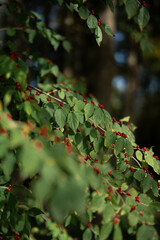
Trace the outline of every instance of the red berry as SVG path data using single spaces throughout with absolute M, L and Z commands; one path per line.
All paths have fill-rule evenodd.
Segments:
M 55 91 L 52 90 L 52 94 L 55 94 Z
M 139 213 L 140 216 L 144 216 L 142 212 Z
M 58 104 L 62 107 L 63 107 L 63 104 L 62 103 Z
M 112 172 L 111 169 L 108 173 L 109 176 L 112 176 Z
M 134 204 L 131 208 L 132 211 L 136 210 L 136 206 Z
M 93 168 L 94 171 L 98 174 L 102 173 L 101 172 L 100 169 L 96 168 Z
M 68 87 L 67 86 L 66 91 L 70 92 L 68 91 L 70 91 Z
M 17 63 L 16 68 L 20 68 L 19 69 L 22 67 L 18 64 Z
M 85 99 L 83 99 L 83 102 L 87 103 L 89 102 Z
M 40 129 L 40 134 L 42 137 L 46 137 L 47 139 L 48 135 L 48 127 L 46 126 L 42 126 L 41 131 Z
M 143 149 L 144 151 L 148 151 L 147 150 L 144 146 Z
M 92 158 L 88 155 L 87 154 L 87 160 L 88 158 L 91 162 Z
M 114 117 L 112 118 L 113 122 L 117 122 L 117 121 Z
M 98 104 L 98 106 L 102 109 L 105 107 L 101 104 Z
M 12 115 L 10 113 L 6 113 L 6 116 L 8 119 L 12 119 Z
M 92 224 L 90 221 L 88 224 L 88 228 L 89 228 L 93 225 Z
M 31 88 L 28 87 L 27 90 L 30 90 L 28 91 L 32 92 Z
M 112 186 L 109 186 L 107 190 L 105 191 L 111 194 L 113 193 L 113 189 Z
M 133 167 L 130 167 L 130 169 L 133 173 L 134 171 Z
M 96 163 L 98 163 L 98 159 L 96 157 L 94 161 Z
M 140 150 L 140 148 L 137 144 L 137 150 Z
M 158 182 L 158 188 L 160 188 L 160 182 Z
M 138 203 L 140 203 L 139 196 L 136 196 L 135 199 Z
M 119 189 L 119 194 L 122 194 L 123 192 L 121 186 Z
M 107 199 L 110 200 L 113 198 L 110 196 L 108 196 Z
M 53 62 L 50 60 L 48 60 L 48 64 L 51 64 Z
M 141 5 L 145 7 L 146 7 L 146 2 L 144 1 L 142 1 Z
M 112 147 L 115 148 L 115 144 L 112 144 Z
M 125 158 L 127 158 L 127 153 L 123 154 L 125 155 Z
M 47 97 L 47 101 L 50 101 L 50 98 Z
M 158 156 L 154 156 L 155 159 L 159 160 L 159 157 Z
M 129 130 L 131 130 L 130 126 L 128 125 L 126 125 Z
M 56 136 L 54 140 L 55 140 L 56 143 L 61 143 L 61 138 L 57 136 Z
M 93 100 L 92 99 L 91 102 L 94 106 L 95 104 Z
M 94 15 L 94 10 L 91 10 L 91 14 Z
M 132 196 L 132 194 L 128 192 L 127 191 L 127 196 Z
M 41 141 L 37 140 L 37 142 L 36 140 L 34 146 L 38 149 L 42 149 L 43 147 L 43 145 Z
M 126 164 L 129 164 L 129 161 L 127 160 L 125 160 Z
M 113 220 L 112 220 L 115 225 L 119 224 L 119 219 L 116 217 L 114 217 Z
M 72 91 L 75 93 L 78 93 L 78 91 L 76 90 Z
M 98 19 L 98 26 L 101 26 L 101 21 L 102 20 Z
M 99 133 L 101 134 L 99 135 L 104 136 L 104 133 L 102 132 Z
M 37 90 L 36 95 L 38 95 L 39 97 L 40 94 Z

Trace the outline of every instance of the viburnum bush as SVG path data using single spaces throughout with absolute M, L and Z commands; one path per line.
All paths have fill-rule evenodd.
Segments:
M 7 33 L 7 41 L 3 42 L 0 52 L 0 239 L 24 239 L 37 240 L 41 239 L 62 240 L 79 239 L 88 240 L 95 239 L 100 240 L 111 239 L 115 240 L 128 239 L 135 239 L 158 240 L 158 214 L 160 210 L 159 193 L 160 184 L 158 180 L 160 172 L 160 162 L 158 156 L 154 156 L 153 149 L 136 145 L 134 133 L 135 125 L 129 122 L 129 117 L 118 120 L 111 116 L 93 96 L 86 96 L 86 85 L 83 79 L 69 78 L 63 75 L 51 59 L 42 57 L 40 52 L 34 52 L 34 45 L 40 35 L 50 42 L 55 51 L 61 44 L 68 51 L 72 48 L 66 38 L 46 26 L 37 13 L 22 7 L 20 1 L 12 1 L 0 4 L 10 19 L 14 18 L 13 26 L 4 26 L 0 30 Z M 91 10 L 89 4 L 81 0 L 68 1 L 58 0 L 59 5 L 63 4 L 71 10 L 77 12 L 81 18 L 85 20 L 95 37 L 98 44 L 102 42 L 102 28 L 108 35 L 113 36 L 112 31 L 108 25 L 102 23 L 96 12 L 96 8 Z M 144 27 L 148 24 L 149 14 L 144 1 L 140 2 L 133 0 L 122 0 L 118 3 L 124 6 L 129 19 L 133 19 L 140 28 L 133 28 L 133 34 L 140 43 L 142 50 L 146 50 L 149 45 Z M 23 34 L 25 49 L 19 50 L 14 40 L 20 30 Z M 36 66 L 36 74 L 37 87 L 31 85 L 30 72 Z M 112 0 L 104 0 L 113 12 L 114 6 Z

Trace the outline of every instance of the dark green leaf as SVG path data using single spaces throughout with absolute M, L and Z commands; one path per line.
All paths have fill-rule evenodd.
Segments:
M 144 179 L 145 175 L 145 171 L 141 169 L 138 169 L 134 174 L 134 179 L 135 177 L 138 181 L 142 181 Z
M 71 111 L 68 115 L 67 122 L 68 124 L 75 133 L 79 125 L 79 119 L 78 119 L 76 114 L 72 112 Z
M 89 13 L 90 13 L 87 7 L 83 6 L 80 7 L 78 12 L 81 18 L 81 19 L 85 20 L 89 17 Z
M 157 240 L 159 239 L 156 229 L 152 226 L 143 225 L 139 227 L 137 233 L 137 238 L 135 239 L 140 240 L 144 239 L 147 240 Z
M 134 0 L 127 0 L 126 3 L 126 11 L 129 19 L 136 15 L 138 11 L 140 5 L 138 1 Z
M 149 13 L 146 7 L 142 6 L 139 12 L 138 17 L 138 23 L 141 30 L 143 30 L 144 27 L 148 24 L 150 17 Z
M 114 36 L 114 34 L 112 30 L 109 25 L 101 23 L 101 25 L 103 29 L 105 32 L 106 33 L 108 33 L 106 34 L 112 37 Z
M 122 150 L 123 152 L 124 146 L 124 139 L 121 137 L 122 138 L 118 138 L 115 144 L 116 154 L 118 155 Z
M 100 27 L 98 26 L 95 30 L 95 37 L 98 44 L 100 47 L 100 45 L 102 41 L 102 32 Z
M 122 240 L 123 238 L 121 229 L 119 225 L 115 225 L 114 230 L 113 236 L 113 240 Z
M 124 144 L 126 151 L 126 153 L 130 156 L 132 156 L 134 151 L 133 152 L 133 147 L 130 141 L 126 139 L 125 138 Z
M 100 237 L 99 240 L 103 240 L 107 239 L 111 232 L 113 228 L 113 222 L 109 222 L 109 223 L 102 225 L 100 233 Z
M 91 117 L 94 111 L 94 107 L 91 103 L 87 103 L 84 108 L 85 116 L 85 117 L 87 121 L 89 117 Z
M 92 233 L 90 229 L 88 228 L 84 231 L 83 236 L 83 240 L 91 240 L 92 238 Z
M 62 129 L 66 123 L 67 115 L 65 111 L 61 109 L 57 109 L 55 112 L 55 119 L 57 123 L 60 127 Z
M 90 29 L 94 29 L 98 27 L 98 23 L 97 18 L 93 15 L 92 14 L 88 17 L 87 22 L 87 24 Z
M 28 215 L 34 217 L 38 215 L 43 214 L 43 212 L 39 209 L 34 207 L 30 209 L 29 210 L 27 213 Z

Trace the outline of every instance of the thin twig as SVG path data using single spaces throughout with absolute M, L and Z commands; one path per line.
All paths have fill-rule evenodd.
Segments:
M 29 87 L 35 89 L 35 90 L 44 94 L 50 97 L 51 98 L 52 98 L 57 101 L 61 103 L 65 104 L 67 103 L 58 98 L 53 96 L 48 93 L 47 93 L 42 90 L 40 90 L 40 89 L 33 86 L 29 85 Z

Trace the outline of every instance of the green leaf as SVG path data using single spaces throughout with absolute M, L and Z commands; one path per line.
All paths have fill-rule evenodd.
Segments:
M 152 180 L 152 191 L 155 197 L 158 197 L 158 189 L 157 180 L 156 182 L 153 178 Z
M 110 223 L 115 215 L 115 212 L 111 203 L 108 202 L 104 210 L 103 215 L 103 220 L 104 224 L 108 224 L 109 221 Z
M 138 169 L 134 174 L 134 179 L 135 177 L 138 181 L 142 181 L 145 177 L 145 171 L 141 169 Z
M 124 146 L 124 140 L 121 136 L 121 138 L 118 138 L 115 144 L 115 148 L 117 156 L 122 150 L 123 152 Z
M 93 15 L 92 14 L 88 17 L 87 22 L 87 24 L 90 29 L 94 29 L 98 27 L 98 23 L 97 18 Z
M 81 18 L 81 19 L 86 20 L 89 16 L 90 13 L 88 8 L 84 6 L 82 6 L 80 7 L 78 12 Z
M 152 226 L 143 225 L 139 227 L 137 233 L 136 239 L 139 240 L 145 239 L 146 240 L 157 240 L 159 239 L 156 229 Z
M 102 212 L 105 206 L 104 196 L 100 196 L 95 193 L 93 196 L 92 201 L 91 199 L 90 210 L 93 212 L 97 212 L 95 211 Z
M 159 161 L 156 160 L 149 152 L 145 152 L 145 160 L 154 170 L 157 174 L 160 174 L 160 165 Z
M 82 111 L 84 109 L 85 103 L 80 100 L 78 100 L 75 105 L 74 108 L 75 111 Z M 86 105 L 87 105 L 87 104 L 86 103 Z
M 113 1 L 111 0 L 105 0 L 105 1 L 108 5 L 112 12 L 114 12 L 114 8 Z
M 15 155 L 11 153 L 8 153 L 5 157 L 2 163 L 2 169 L 3 169 L 6 180 L 9 181 L 10 179 L 10 177 L 13 171 L 15 165 L 16 159 L 15 160 Z
M 150 17 L 149 13 L 146 7 L 142 6 L 139 12 L 138 17 L 138 24 L 141 30 L 143 30 L 146 25 L 148 24 Z
M 136 153 L 136 158 L 140 161 L 144 160 L 143 159 L 143 155 L 141 151 L 137 150 Z
M 84 231 L 83 236 L 83 238 L 81 239 L 86 240 L 91 240 L 92 238 L 92 233 L 90 229 L 88 228 Z
M 136 211 L 133 211 L 128 214 L 128 219 L 130 226 L 136 226 L 138 224 L 139 218 L 139 217 Z
M 78 119 L 76 114 L 72 112 L 71 111 L 68 115 L 67 122 L 68 124 L 75 133 L 76 133 L 76 131 L 79 125 L 79 119 Z
M 35 207 L 34 207 L 30 209 L 29 210 L 27 213 L 28 215 L 34 217 L 38 215 L 43 214 L 43 212 L 39 209 Z
M 87 103 L 84 108 L 85 116 L 85 117 L 87 121 L 89 117 L 91 117 L 94 111 L 94 107 L 91 103 Z
M 106 34 L 112 37 L 114 36 L 114 32 L 113 34 L 112 30 L 109 25 L 101 23 L 101 25 L 103 29 L 105 32 L 106 33 L 108 33 Z
M 114 134 L 111 130 L 107 130 L 105 133 L 105 138 L 104 145 L 107 147 L 111 145 L 112 144 L 114 144 L 117 138 L 116 134 Z
M 96 108 L 92 117 L 92 119 L 94 122 L 94 123 L 96 126 L 101 123 L 103 115 L 103 113 L 101 109 L 100 108 Z
M 55 119 L 57 123 L 60 127 L 62 129 L 66 123 L 67 115 L 65 111 L 61 109 L 57 109 L 55 112 Z
M 98 26 L 95 30 L 95 37 L 98 44 L 100 47 L 100 45 L 102 41 L 102 32 L 100 27 Z
M 26 115 L 31 115 L 32 111 L 33 113 L 33 108 L 31 103 L 29 101 L 25 101 L 24 104 L 24 111 L 28 114 Z
M 99 240 L 103 240 L 107 239 L 111 232 L 113 228 L 113 222 L 109 222 L 109 223 L 102 225 L 100 233 L 100 237 Z
M 150 205 L 151 206 L 155 208 L 156 208 L 157 211 L 160 211 L 160 202 L 151 202 Z
M 11 37 L 15 35 L 16 32 L 15 29 L 11 28 L 7 28 L 7 32 L 6 30 L 8 36 L 12 36 Z
M 129 19 L 130 19 L 137 14 L 138 10 L 140 5 L 138 1 L 134 0 L 127 0 L 126 3 L 126 11 Z
M 121 119 L 120 120 L 120 121 L 125 122 L 129 122 L 130 118 L 130 116 L 127 116 Z
M 113 240 L 122 240 L 123 238 L 121 229 L 119 225 L 115 225 L 114 230 L 113 236 Z
M 72 47 L 70 42 L 66 40 L 65 39 L 62 43 L 63 48 L 68 52 L 70 52 L 70 51 Z
M 148 174 L 146 178 L 144 179 L 143 184 L 143 191 L 144 193 L 148 191 L 152 188 L 152 177 Z
M 132 156 L 134 151 L 133 152 L 133 148 L 131 142 L 128 140 L 126 138 L 124 142 L 125 146 L 126 152 L 129 156 Z

